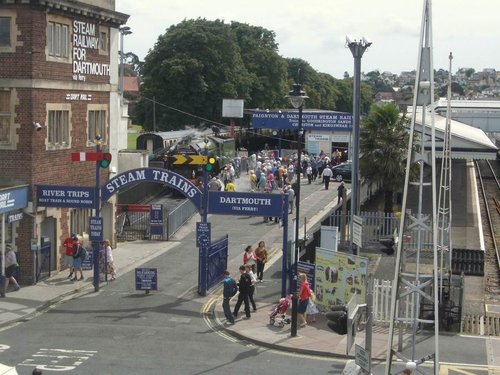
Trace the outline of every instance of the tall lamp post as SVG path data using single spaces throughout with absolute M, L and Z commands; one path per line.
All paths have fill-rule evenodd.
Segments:
M 300 203 L 300 189 L 301 167 L 301 150 L 302 116 L 303 105 L 308 97 L 302 89 L 302 84 L 294 84 L 292 89 L 286 97 L 290 100 L 290 102 L 295 109 L 298 109 L 299 113 L 297 135 L 296 134 L 297 142 L 297 159 L 298 157 L 296 176 L 297 174 L 297 185 L 295 193 L 296 201 L 295 239 L 294 258 L 294 280 L 292 302 L 291 336 L 293 337 L 297 336 L 298 301 L 298 272 L 299 250 L 299 225 Z
M 352 40 L 348 37 L 346 37 L 346 45 L 350 50 L 354 58 L 354 74 L 353 97 L 353 121 L 352 146 L 352 154 L 350 157 L 352 160 L 351 209 L 350 232 L 350 252 L 354 253 L 353 234 L 353 217 L 359 213 L 359 149 L 360 127 L 360 99 L 361 95 L 360 91 L 361 59 L 365 51 L 372 43 L 363 37 L 360 41 Z
M 123 95 L 124 89 L 124 44 L 124 35 L 128 35 L 132 34 L 131 28 L 128 26 L 122 26 L 119 28 L 120 36 L 120 62 L 119 83 L 119 91 L 121 95 Z

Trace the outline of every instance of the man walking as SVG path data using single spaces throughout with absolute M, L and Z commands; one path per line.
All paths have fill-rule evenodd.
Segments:
M 234 317 L 237 317 L 240 308 L 242 303 L 244 303 L 244 308 L 246 316 L 248 319 L 251 317 L 250 312 L 249 299 L 249 295 L 251 284 L 251 280 L 250 275 L 246 274 L 246 269 L 244 265 L 240 265 L 239 270 L 241 275 L 238 283 L 239 289 L 238 299 L 233 312 Z
M 226 270 L 224 273 L 223 290 L 223 303 L 222 303 L 224 314 L 226 318 L 229 323 L 234 324 L 234 318 L 230 308 L 230 301 L 233 296 L 236 295 L 238 288 L 235 280 L 230 276 L 230 272 Z
M 343 180 L 338 187 L 337 189 L 338 191 L 338 200 L 337 204 L 339 204 L 342 199 L 343 202 L 344 198 L 345 190 L 345 185 Z
M 330 181 L 331 176 L 332 178 L 333 173 L 331 169 L 329 164 L 327 164 L 325 168 L 323 170 L 323 179 L 325 187 L 325 190 L 328 190 Z

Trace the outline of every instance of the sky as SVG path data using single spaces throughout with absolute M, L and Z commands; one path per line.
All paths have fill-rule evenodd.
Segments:
M 133 33 L 124 37 L 124 51 L 134 53 L 142 60 L 154 46 L 159 36 L 165 33 L 167 28 L 188 19 L 204 18 L 208 20 L 220 19 L 228 23 L 235 21 L 265 28 L 275 32 L 280 55 L 287 58 L 300 58 L 306 61 L 317 71 L 327 73 L 341 79 L 346 71 L 351 77 L 355 68 L 351 51 L 345 46 L 346 36 L 358 40 L 364 37 L 373 43 L 363 55 L 361 66 L 363 72 L 377 70 L 381 72 L 388 71 L 396 74 L 417 69 L 417 62 L 424 0 L 251 0 L 116 0 L 116 11 L 130 15 L 127 25 L 131 27 Z M 474 68 L 477 72 L 487 68 L 500 68 L 500 49 L 498 45 L 499 29 L 496 9 L 497 2 L 493 0 L 480 0 L 476 2 L 461 0 L 433 0 L 432 5 L 432 25 L 433 61 L 434 69 L 449 69 L 449 53 L 453 52 L 452 73 L 461 68 Z

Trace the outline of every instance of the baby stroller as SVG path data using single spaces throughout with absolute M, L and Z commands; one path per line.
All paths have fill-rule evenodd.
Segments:
M 291 296 L 287 296 L 286 298 L 281 298 L 279 302 L 271 312 L 270 315 L 269 325 L 274 325 L 276 321 L 281 328 L 285 326 L 285 324 L 290 324 L 290 318 L 286 317 L 287 310 L 291 304 Z

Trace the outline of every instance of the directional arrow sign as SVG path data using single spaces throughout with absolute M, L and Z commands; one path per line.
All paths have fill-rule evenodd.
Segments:
M 182 155 L 178 154 L 180 155 L 174 155 L 175 161 L 172 163 L 175 165 L 202 165 L 207 163 L 207 157 L 202 155 Z

